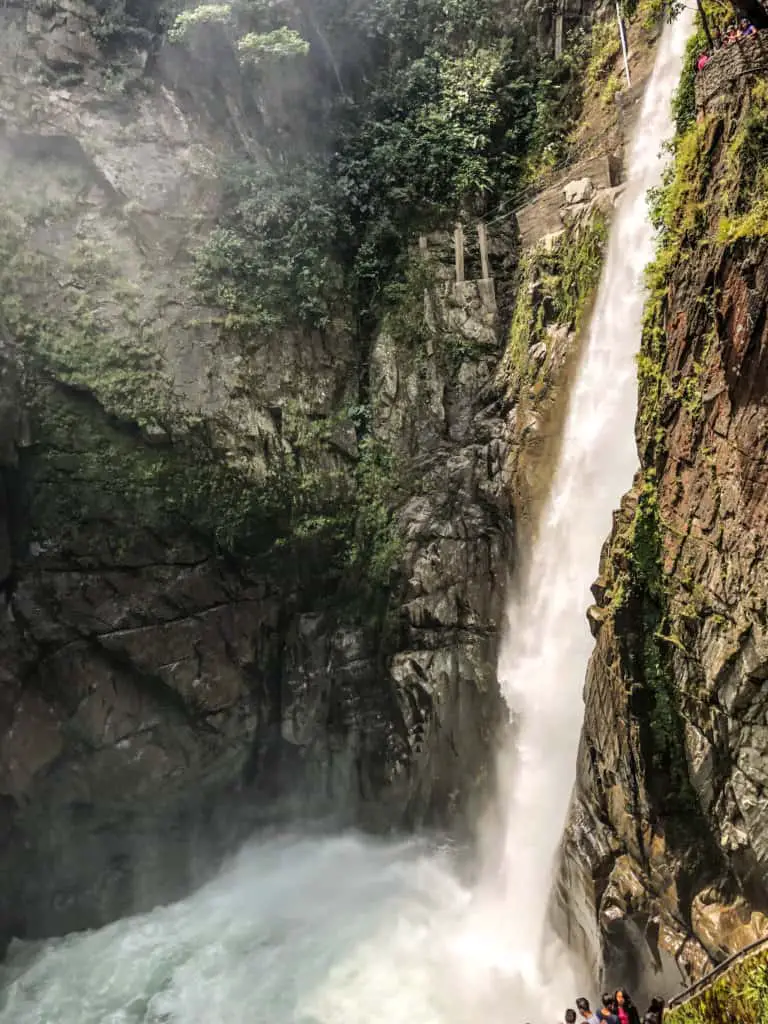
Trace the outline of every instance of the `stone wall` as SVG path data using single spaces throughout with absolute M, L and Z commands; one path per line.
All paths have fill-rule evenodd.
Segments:
M 768 75 L 768 33 L 762 32 L 749 39 L 741 40 L 721 48 L 715 52 L 702 70 L 697 74 L 695 88 L 697 110 L 707 113 L 711 112 L 728 103 L 734 88 L 742 89 L 750 77 Z

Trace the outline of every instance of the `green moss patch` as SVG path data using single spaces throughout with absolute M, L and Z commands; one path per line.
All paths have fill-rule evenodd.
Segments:
M 768 1024 L 768 950 L 762 949 L 734 965 L 715 980 L 711 986 L 680 1007 L 670 1009 L 664 1016 L 665 1024 Z
M 181 533 L 211 552 L 264 551 L 280 531 L 281 509 L 280 492 L 268 477 L 257 483 L 229 464 L 210 434 L 210 426 L 202 422 L 189 429 L 181 441 L 148 442 L 136 425 L 112 417 L 90 395 L 38 378 L 28 383 L 26 397 L 32 422 L 34 444 L 21 453 L 20 473 L 25 541 L 82 552 L 84 547 L 94 558 L 99 551 L 105 562 L 136 556 L 141 549 L 147 550 L 149 536 L 171 547 Z
M 33 444 L 21 451 L 16 496 L 20 528 L 16 540 L 20 556 L 34 543 L 42 550 L 98 564 L 137 563 L 171 556 L 180 547 L 200 558 L 208 555 L 289 558 L 306 570 L 315 563 L 330 581 L 348 576 L 379 586 L 391 570 L 397 553 L 390 499 L 395 465 L 382 444 L 364 443 L 359 460 L 338 450 L 333 438 L 347 412 L 312 421 L 298 409 L 283 409 L 282 433 L 244 438 L 225 414 L 203 414 L 177 393 L 165 370 L 158 339 L 150 335 L 137 312 L 135 291 L 115 273 L 110 256 L 91 244 L 77 243 L 63 262 L 31 251 L 26 242 L 29 226 L 0 211 L 0 322 L 5 333 L 15 339 L 23 370 L 23 403 L 29 414 Z
M 571 226 L 547 248 L 543 246 L 524 257 L 520 268 L 517 295 L 509 330 L 507 346 L 499 372 L 513 395 L 534 381 L 536 369 L 530 358 L 530 350 L 538 343 L 545 340 L 548 325 L 561 325 L 578 332 L 582 326 L 599 281 L 607 235 L 607 224 L 603 214 L 595 213 L 590 219 Z
M 681 645 L 672 628 L 668 589 L 662 566 L 662 529 L 655 475 L 652 469 L 647 471 L 639 490 L 634 516 L 628 530 L 614 546 L 614 559 L 625 567 L 616 576 L 611 586 L 612 608 L 616 622 L 625 674 L 634 684 L 630 699 L 634 714 L 641 723 L 646 760 L 655 769 L 646 780 L 660 813 L 668 817 L 690 815 L 695 819 L 696 801 L 688 776 L 684 729 L 671 662 L 672 647 Z
M 723 205 L 718 230 L 718 241 L 723 244 L 732 244 L 743 239 L 755 239 L 768 236 L 768 82 L 759 79 L 750 88 L 747 110 L 732 141 L 728 147 L 726 157 L 726 172 L 722 185 Z

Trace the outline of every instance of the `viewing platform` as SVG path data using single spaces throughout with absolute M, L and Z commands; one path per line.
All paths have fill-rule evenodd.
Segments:
M 704 67 L 697 74 L 695 84 L 696 110 L 703 114 L 713 112 L 726 103 L 735 89 L 743 89 L 751 78 L 768 75 L 768 31 L 763 31 L 750 38 L 737 40 L 716 50 Z

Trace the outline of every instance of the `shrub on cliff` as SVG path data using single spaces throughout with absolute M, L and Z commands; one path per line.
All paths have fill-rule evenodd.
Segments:
M 664 1015 L 665 1024 L 768 1024 L 768 951 L 762 950 L 731 967 L 708 988 L 680 1007 L 671 1009 Z
M 221 222 L 199 254 L 199 276 L 206 298 L 225 307 L 228 326 L 261 330 L 287 323 L 324 328 L 338 311 L 338 294 L 346 295 L 349 322 L 365 337 L 380 314 L 383 289 L 398 268 L 407 243 L 416 232 L 449 222 L 463 210 L 488 211 L 515 194 L 531 165 L 559 159 L 578 104 L 581 49 L 573 47 L 557 62 L 536 50 L 527 17 L 498 0 L 405 3 L 400 0 L 374 0 L 363 7 L 352 0 L 323 0 L 306 10 L 292 5 L 212 4 L 183 13 L 175 25 L 177 39 L 204 28 L 229 34 L 233 47 L 242 47 L 243 39 L 280 31 L 309 44 L 304 60 L 278 82 L 281 129 L 270 130 L 267 116 L 261 145 L 270 158 L 241 161 L 227 188 Z M 264 111 L 273 99 L 270 75 L 258 66 L 243 71 Z M 312 136 L 300 137 L 284 127 L 292 122 L 312 126 Z

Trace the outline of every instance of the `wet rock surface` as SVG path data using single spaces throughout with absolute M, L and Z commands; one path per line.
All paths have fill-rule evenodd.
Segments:
M 195 531 L 112 508 L 109 473 L 93 476 L 93 442 L 110 435 L 110 451 L 170 452 L 179 439 L 167 419 L 127 424 L 108 411 L 109 374 L 101 392 L 72 377 L 45 380 L 36 392 L 32 419 L 18 392 L 12 343 L 0 327 L 0 602 L 0 937 L 55 934 L 96 924 L 183 893 L 249 828 L 295 814 L 327 815 L 377 830 L 457 820 L 487 786 L 501 704 L 494 672 L 504 581 L 512 550 L 511 508 L 503 483 L 508 405 L 492 377 L 500 346 L 495 305 L 470 285 L 444 309 L 454 347 L 447 361 L 439 345 L 444 325 L 433 326 L 434 346 L 407 360 L 383 338 L 376 343 L 376 430 L 397 452 L 407 486 L 399 494 L 395 516 L 403 542 L 390 591 L 375 600 L 311 547 L 232 559 Z M 222 338 L 191 290 L 191 252 L 210 225 L 218 199 L 209 164 L 215 154 L 258 145 L 252 110 L 224 65 L 213 79 L 187 74 L 174 53 L 138 45 L 122 56 L 119 91 L 89 27 L 94 9 L 71 0 L 40 10 L 9 4 L 0 12 L 0 161 L 4 169 L 3 228 L 24 235 L 22 298 L 51 319 L 67 320 L 85 293 L 100 337 L 117 351 L 139 345 L 188 411 L 226 418 L 226 437 L 255 464 L 283 449 L 282 424 L 297 399 L 305 416 L 333 420 L 341 465 L 357 458 L 356 430 L 344 412 L 359 396 L 360 358 L 347 334 L 282 334 L 244 351 Z M 63 408 L 74 426 L 51 458 L 50 416 Z M 58 500 L 75 495 L 72 518 L 62 518 Z
M 768 294 L 768 246 L 762 237 L 745 238 L 729 245 L 717 240 L 719 191 L 725 178 L 728 147 L 750 111 L 749 90 L 743 83 L 698 130 L 708 169 L 700 195 L 707 245 L 673 263 L 663 302 L 663 341 L 659 366 L 662 400 L 653 408 L 654 390 L 641 391 L 638 434 L 642 471 L 623 503 L 604 551 L 589 618 L 597 642 L 585 685 L 586 708 L 575 795 L 566 832 L 554 909 L 562 928 L 596 967 L 602 958 L 611 981 L 635 965 L 636 978 L 658 977 L 671 991 L 768 931 L 768 807 L 764 758 L 766 731 L 766 588 L 764 571 L 768 470 L 765 439 L 768 430 L 766 298 Z M 656 359 L 646 333 L 644 356 Z

